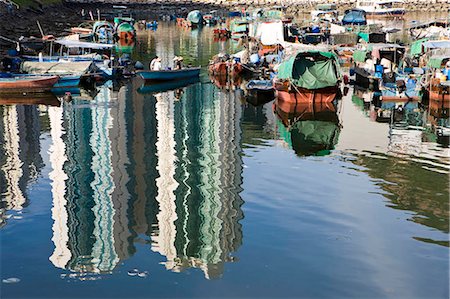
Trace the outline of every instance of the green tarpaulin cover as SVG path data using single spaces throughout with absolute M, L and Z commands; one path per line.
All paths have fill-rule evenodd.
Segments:
M 428 41 L 428 38 L 424 38 L 426 39 L 421 39 L 414 42 L 411 45 L 410 52 L 412 57 L 413 56 L 418 55 L 422 53 L 422 44 L 427 41 Z
M 359 32 L 358 35 L 358 37 L 362 39 L 367 42 L 369 42 L 369 33 L 361 32 Z
M 194 24 L 198 24 L 202 21 L 203 17 L 200 11 L 196 10 L 189 12 L 189 14 L 187 16 L 187 20 Z
M 290 80 L 292 84 L 298 87 L 312 90 L 335 86 L 339 79 L 339 64 L 336 55 L 330 52 L 311 51 L 305 52 L 298 53 L 294 56 L 292 56 L 279 65 L 278 78 L 281 79 Z M 320 55 L 328 59 L 322 60 L 313 60 L 309 58 L 316 56 Z
M 353 54 L 353 57 L 354 61 L 360 62 L 364 62 L 366 59 L 367 51 L 361 50 L 355 50 Z
M 438 57 L 431 57 L 428 62 L 427 66 L 429 67 L 436 68 L 441 68 L 444 60 L 449 59 L 450 57 L 444 56 L 440 56 Z

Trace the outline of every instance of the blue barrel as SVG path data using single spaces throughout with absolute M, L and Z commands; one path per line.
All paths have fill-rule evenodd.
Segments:
M 384 71 L 384 69 L 382 65 L 377 65 L 379 64 L 375 65 L 375 72 L 383 73 Z

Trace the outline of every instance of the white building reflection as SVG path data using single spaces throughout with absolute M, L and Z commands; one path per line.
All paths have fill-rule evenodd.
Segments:
M 216 278 L 222 275 L 224 262 L 233 260 L 230 254 L 238 248 L 242 241 L 242 231 L 238 221 L 243 217 L 240 208 L 242 201 L 239 195 L 242 180 L 241 176 L 242 168 L 240 142 L 241 134 L 240 130 L 241 108 L 239 101 L 221 93 L 211 97 L 214 92 L 212 85 L 200 85 L 195 88 L 188 89 L 186 95 L 176 107 L 174 116 L 170 107 L 175 100 L 171 92 L 158 96 L 157 101 L 168 108 L 157 110 L 157 119 L 162 122 L 158 127 L 158 134 L 168 149 L 163 152 L 164 160 L 178 166 L 172 171 L 172 165 L 160 170 L 161 181 L 170 182 L 171 188 L 159 189 L 169 193 L 165 204 L 160 206 L 160 214 L 165 216 L 158 219 L 159 235 L 152 237 L 155 244 L 151 247 L 166 257 L 165 267 L 173 271 L 178 272 L 190 267 L 200 268 L 204 273 L 206 278 Z M 175 134 L 171 133 L 172 117 L 175 118 Z M 170 242 L 171 246 L 164 245 L 164 251 L 159 240 Z M 171 141 L 173 135 L 177 141 Z M 174 176 L 178 184 L 174 183 Z M 176 208 L 172 203 L 176 202 Z
M 207 278 L 216 278 L 222 275 L 225 262 L 234 260 L 231 253 L 237 250 L 242 241 L 242 231 L 239 222 L 243 217 L 241 207 L 243 202 L 239 195 L 242 182 L 241 139 L 240 121 L 242 112 L 239 100 L 217 92 L 212 98 L 206 95 L 215 94 L 212 85 L 198 85 L 188 88 L 180 102 L 176 100 L 173 91 L 144 98 L 132 92 L 132 88 L 124 87 L 117 93 L 113 93 L 109 87 L 103 87 L 93 102 L 71 103 L 59 108 L 49 110 L 52 144 L 49 151 L 52 170 L 50 176 L 52 183 L 53 205 L 52 213 L 54 250 L 49 259 L 57 267 L 67 269 L 82 276 L 91 273 L 111 273 L 119 263 L 135 253 L 135 243 L 142 242 L 145 235 L 150 237 L 150 248 L 164 257 L 163 263 L 168 270 L 178 272 L 190 267 L 201 268 Z
M 27 193 L 26 189 L 28 184 L 36 180 L 43 166 L 43 162 L 40 153 L 40 123 L 38 106 L 12 105 L 4 105 L 0 107 L 0 184 L 0 226 L 6 222 L 4 213 L 8 210 L 19 211 L 28 204 Z

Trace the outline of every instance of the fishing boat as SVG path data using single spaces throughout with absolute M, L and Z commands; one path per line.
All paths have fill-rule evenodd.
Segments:
M 232 76 L 236 76 L 240 74 L 242 72 L 243 68 L 241 64 L 242 63 L 237 62 L 234 60 L 230 59 L 229 55 L 225 54 L 219 54 L 214 56 L 212 60 L 210 62 L 208 68 L 208 72 L 213 76 L 225 76 L 229 75 Z
M 404 1 L 402 0 L 357 0 L 356 7 L 357 9 L 364 10 L 367 14 L 367 18 L 380 18 L 399 17 L 403 17 L 406 11 Z
M 191 78 L 187 78 L 174 81 L 167 81 L 155 84 L 144 84 L 139 87 L 137 91 L 142 94 L 147 94 L 164 92 L 173 90 L 185 87 L 192 84 L 199 82 L 199 77 L 189 77 Z
M 62 88 L 75 87 L 79 85 L 81 80 L 81 75 L 58 75 L 59 79 L 53 86 L 53 88 Z M 12 73 L 2 73 L 0 77 L 5 78 L 27 78 L 52 77 L 56 75 L 54 74 L 32 74 Z
M 51 75 L 60 77 L 55 87 L 63 88 L 78 86 L 83 76 L 86 77 L 96 73 L 99 71 L 93 62 L 89 61 L 75 62 L 42 62 L 26 61 L 21 64 L 20 70 L 23 74 L 19 75 L 25 77 L 47 76 Z
M 110 43 L 113 41 L 114 31 L 114 26 L 110 23 L 106 21 L 98 21 L 96 22 L 95 22 L 92 29 L 94 40 L 98 42 Z
M 287 102 L 297 103 L 322 102 L 332 102 L 340 93 L 339 85 L 341 80 L 341 76 L 338 58 L 334 53 L 327 51 L 307 50 L 298 52 L 291 56 L 280 64 L 277 75 L 274 79 L 274 86 L 277 92 L 277 97 Z
M 115 17 L 114 19 L 115 29 L 116 35 L 118 39 L 124 39 L 128 40 L 136 38 L 136 34 L 134 26 L 134 19 L 130 17 Z
M 349 9 L 347 10 L 346 10 L 342 19 L 342 25 L 367 25 L 366 11 L 359 9 Z
M 214 15 L 210 13 L 211 14 L 206 14 L 203 16 L 204 22 L 205 20 L 206 25 L 212 26 L 216 24 L 217 23 L 217 19 Z
M 190 12 L 189 12 L 186 18 L 187 23 L 188 21 L 188 26 L 191 27 L 195 27 L 202 26 L 203 24 L 203 17 L 202 13 L 198 10 L 194 10 Z
M 420 91 L 419 87 L 415 78 L 409 78 L 409 76 L 402 76 L 396 75 L 396 83 L 386 83 L 382 85 L 381 92 L 381 98 L 383 102 L 395 102 L 416 101 L 420 100 L 419 90 Z
M 232 19 L 230 26 L 231 36 L 234 40 L 238 40 L 248 35 L 249 29 L 249 22 L 245 19 L 234 19 L 233 21 Z
M 52 87 L 56 84 L 59 79 L 59 76 L 37 76 L 27 77 L 19 76 L 21 77 L 0 78 L 0 93 L 4 93 L 41 92 L 50 91 Z
M 368 88 L 372 90 L 379 90 L 381 82 L 388 83 L 396 83 L 396 76 L 395 71 L 402 60 L 406 49 L 402 46 L 394 44 L 377 43 L 375 44 L 368 44 L 366 48 L 364 49 L 355 50 L 353 54 L 354 66 L 353 71 L 355 74 L 355 83 L 361 87 Z
M 97 69 L 97 79 L 108 79 L 114 77 L 116 69 L 115 69 L 109 64 L 110 60 L 105 56 L 111 57 L 112 53 L 112 49 L 115 45 L 111 44 L 86 42 L 76 41 L 64 39 L 60 39 L 55 41 L 55 43 L 59 44 L 72 51 L 80 51 L 80 55 L 81 54 L 96 52 L 98 53 L 93 61 Z M 99 57 L 100 59 L 96 59 Z
M 148 71 L 138 71 L 137 74 L 143 79 L 147 81 L 167 81 L 183 79 L 193 77 L 199 77 L 201 67 L 194 67 L 192 68 L 188 68 L 177 70 L 170 70 Z
M 275 97 L 275 91 L 271 80 L 250 80 L 246 85 L 246 100 L 253 105 L 256 106 L 272 101 Z
M 336 4 L 321 4 L 317 5 L 315 10 L 311 11 L 311 17 L 313 21 L 314 22 L 324 21 L 333 22 L 337 22 L 338 18 L 338 13 L 337 9 Z

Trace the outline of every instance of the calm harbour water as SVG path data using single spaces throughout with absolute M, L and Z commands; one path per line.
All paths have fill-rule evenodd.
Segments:
M 61 106 L 29 105 L 0 105 L 0 187 L 2 203 L 1 252 L 1 279 L 20 278 L 19 283 L 1 283 L 1 297 L 84 298 L 203 297 L 406 298 L 448 298 L 449 256 L 449 175 L 450 163 L 448 141 L 438 138 L 433 129 L 437 125 L 448 126 L 448 108 L 407 106 L 402 114 L 392 114 L 388 107 L 378 116 L 368 93 L 350 88 L 340 102 L 322 107 L 303 107 L 305 112 L 295 125 L 291 117 L 272 102 L 258 106 L 249 105 L 239 87 L 228 91 L 211 83 L 205 73 L 200 81 L 185 88 L 180 92 L 145 93 L 139 78 L 123 86 L 114 86 L 109 82 L 97 88 L 92 100 L 77 99 Z M 157 53 L 167 65 L 175 55 L 183 55 L 187 63 L 206 65 L 209 58 L 221 48 L 231 51 L 233 44 L 212 42 L 211 29 L 191 31 L 163 24 L 154 32 L 142 32 L 135 47 L 134 57 L 146 62 Z

